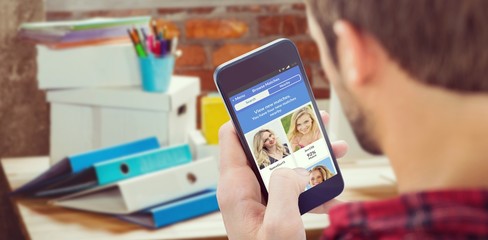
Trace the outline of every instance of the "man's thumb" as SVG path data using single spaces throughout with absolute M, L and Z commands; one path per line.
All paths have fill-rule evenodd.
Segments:
M 266 213 L 264 221 L 281 221 L 285 220 L 288 222 L 292 216 L 297 216 L 301 223 L 301 220 L 298 205 L 298 196 L 304 191 L 309 179 L 309 173 L 306 169 L 300 168 L 295 169 L 281 168 L 275 170 L 272 174 L 270 179 L 269 188 L 268 205 L 267 203 Z

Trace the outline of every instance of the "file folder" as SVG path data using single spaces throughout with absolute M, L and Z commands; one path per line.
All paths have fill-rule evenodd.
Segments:
M 56 182 L 67 180 L 89 168 L 94 164 L 115 158 L 133 154 L 159 148 L 160 146 L 156 137 L 152 137 L 143 139 L 99 149 L 69 156 L 56 163 L 48 170 L 21 187 L 15 190 L 12 194 L 34 194 L 40 189 Z M 83 173 L 82 176 L 91 175 L 88 173 Z
M 141 175 L 191 162 L 193 158 L 188 144 L 181 145 L 156 149 L 142 152 L 105 161 L 96 163 L 91 167 L 77 174 L 75 174 L 67 178 L 44 187 L 35 193 L 36 196 L 49 196 L 70 193 L 82 190 L 100 185 L 104 185 L 125 179 L 127 179 Z
M 214 187 L 217 183 L 218 169 L 216 160 L 212 157 L 171 168 L 162 170 L 121 181 L 111 184 L 97 187 L 49 201 L 52 205 L 75 209 L 89 211 L 112 214 L 128 214 L 192 194 Z
M 158 228 L 186 220 L 203 215 L 220 210 L 219 209 L 215 189 L 211 189 L 181 198 L 170 202 L 164 203 L 155 207 L 131 214 L 125 215 L 116 215 L 117 218 L 150 228 Z

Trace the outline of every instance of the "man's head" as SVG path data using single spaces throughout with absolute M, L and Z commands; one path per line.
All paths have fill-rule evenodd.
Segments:
M 361 145 L 368 151 L 379 154 L 382 150 L 374 130 L 376 126 L 369 115 L 375 114 L 372 104 L 375 97 L 367 94 L 374 92 L 365 90 L 380 80 L 394 82 L 401 78 L 418 83 L 426 88 L 437 88 L 460 94 L 477 92 L 488 93 L 488 66 L 488 51 L 484 51 L 488 38 L 488 31 L 484 30 L 488 21 L 488 16 L 485 12 L 488 7 L 488 1 L 479 0 L 471 1 L 447 0 L 364 0 L 358 1 L 336 0 L 307 0 L 310 27 L 312 34 L 319 46 L 324 67 L 342 102 L 347 116 L 351 123 Z

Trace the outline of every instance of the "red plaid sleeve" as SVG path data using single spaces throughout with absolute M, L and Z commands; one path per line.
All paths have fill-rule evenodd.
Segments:
M 446 190 L 406 194 L 390 200 L 371 202 L 348 203 L 336 207 L 330 210 L 330 226 L 324 230 L 323 239 L 430 239 L 434 238 L 465 239 L 488 239 L 488 190 L 482 189 L 475 190 Z

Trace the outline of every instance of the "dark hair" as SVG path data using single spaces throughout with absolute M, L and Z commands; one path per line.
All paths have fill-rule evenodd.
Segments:
M 336 37 L 332 29 L 333 23 L 340 19 L 348 21 L 360 31 L 364 31 L 374 36 L 386 50 L 391 58 L 396 62 L 413 77 L 427 84 L 464 92 L 488 92 L 488 27 L 488 1 L 482 0 L 471 0 L 467 1 L 457 0 L 307 0 L 310 10 L 319 24 L 330 48 L 333 60 L 337 65 Z

